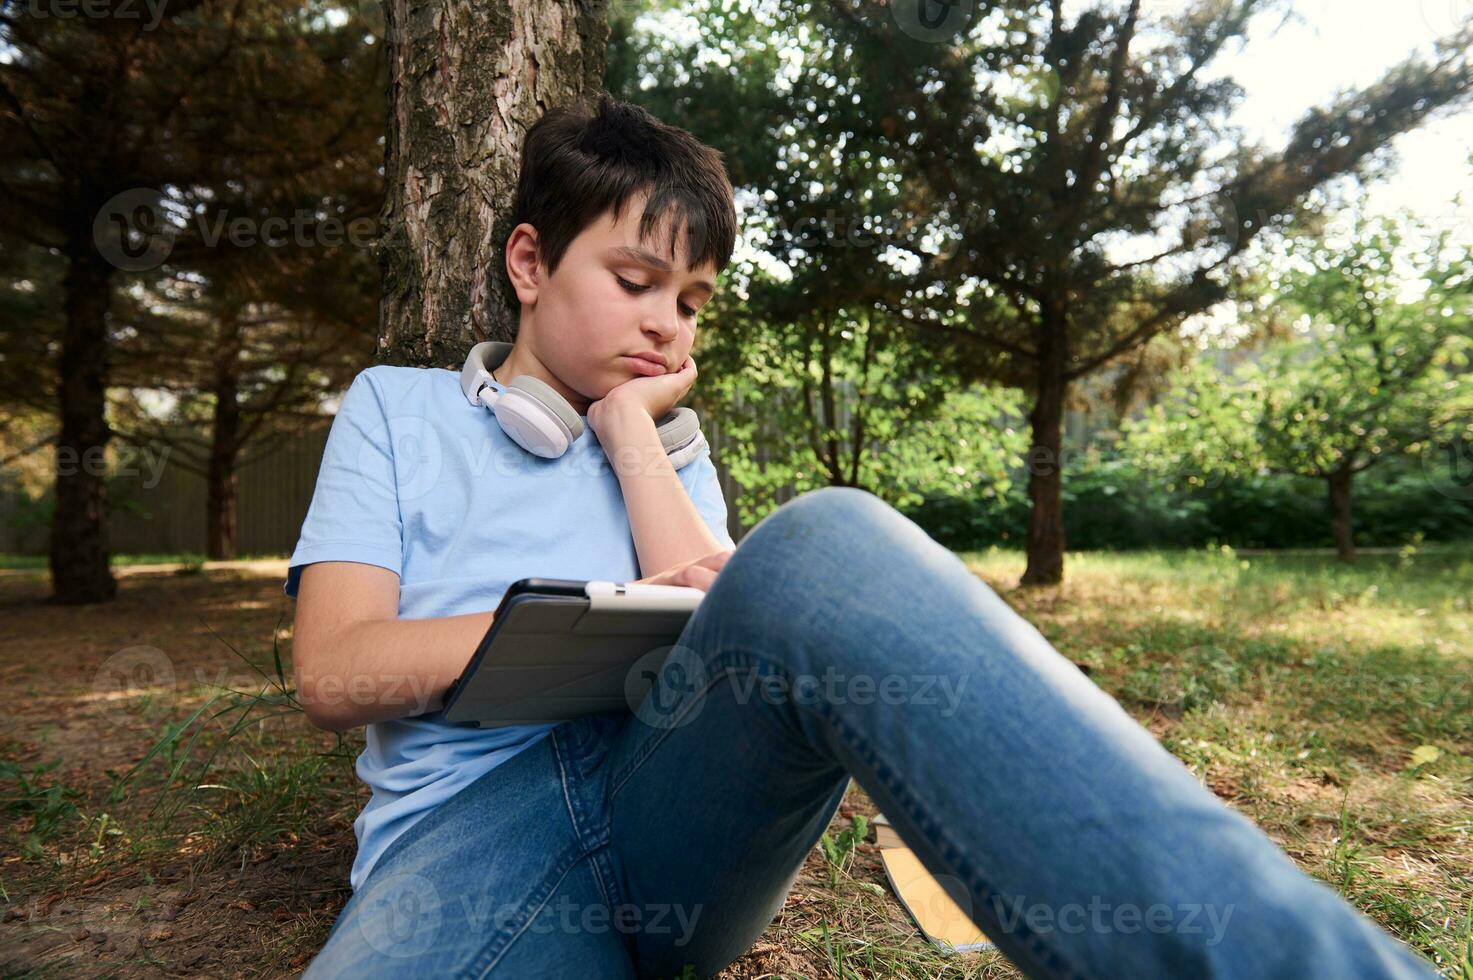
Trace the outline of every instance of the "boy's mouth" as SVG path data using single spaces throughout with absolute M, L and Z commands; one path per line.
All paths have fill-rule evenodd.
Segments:
M 643 357 L 626 355 L 621 357 L 636 373 L 648 376 L 662 375 L 667 372 L 665 366 L 657 361 Z

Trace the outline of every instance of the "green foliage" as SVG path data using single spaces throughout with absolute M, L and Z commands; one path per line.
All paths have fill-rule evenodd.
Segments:
M 1451 424 L 1458 409 L 1466 410 L 1473 388 L 1459 371 L 1468 366 L 1469 338 L 1473 331 L 1473 277 L 1468 250 L 1450 251 L 1444 234 L 1419 255 L 1404 244 L 1414 229 L 1383 221 L 1357 225 L 1348 244 L 1301 238 L 1290 242 L 1287 267 L 1270 302 L 1301 315 L 1294 341 L 1272 349 L 1261 367 L 1245 376 L 1254 407 L 1255 428 L 1266 464 L 1276 471 L 1321 477 L 1338 471 L 1361 472 L 1391 453 L 1415 451 Z M 1396 266 L 1413 265 L 1423 276 L 1426 292 L 1413 301 L 1399 298 L 1404 285 Z
M 34 765 L 28 772 L 19 765 L 9 760 L 0 761 L 0 786 L 5 786 L 4 809 L 13 817 L 31 817 L 32 823 L 23 845 L 23 856 L 28 860 L 38 860 L 44 856 L 43 846 L 57 837 L 67 822 L 80 816 L 76 802 L 80 794 L 62 784 L 42 785 L 42 777 L 61 763 L 59 759 L 48 763 Z
M 744 490 L 736 501 L 743 522 L 753 523 L 776 506 L 789 487 L 798 494 L 827 485 L 862 486 L 898 508 L 921 501 L 924 494 L 973 495 L 987 500 L 1008 492 L 1026 441 L 1020 429 L 1021 404 L 1017 394 L 984 387 L 952 391 L 916 347 L 865 316 L 813 329 L 803 343 L 783 342 L 777 329 L 730 334 L 713 341 L 719 372 L 702 393 L 702 410 L 721 421 L 721 460 Z
M 1443 234 L 1418 251 L 1405 244 L 1419 230 L 1408 222 L 1356 222 L 1346 243 L 1305 236 L 1293 239 L 1267 270 L 1272 286 L 1256 310 L 1269 329 L 1290 335 L 1229 372 L 1198 363 L 1181 372 L 1175 392 L 1125 428 L 1125 452 L 1171 487 L 1205 488 L 1230 477 L 1245 480 L 1269 473 L 1323 480 L 1335 504 L 1331 516 L 1341 557 L 1351 557 L 1351 480 L 1393 456 L 1429 456 L 1436 446 L 1473 436 L 1473 381 L 1467 372 L 1473 340 L 1473 266 L 1468 249 L 1453 250 Z M 1420 273 L 1422 294 L 1408 299 L 1406 279 L 1397 270 L 1411 265 Z M 1360 526 L 1384 540 L 1389 529 L 1368 519 L 1377 508 L 1361 512 Z M 1428 512 L 1442 519 L 1451 509 L 1427 495 Z M 1379 514 L 1408 531 L 1404 513 Z M 1419 530 L 1441 536 L 1435 523 Z M 1429 458 L 1428 471 L 1442 465 Z M 1452 524 L 1462 523 L 1451 508 Z
M 868 818 L 862 814 L 856 814 L 850 826 L 832 836 L 827 831 L 821 836 L 819 847 L 827 862 L 831 886 L 837 885 L 840 877 L 847 869 L 859 844 L 865 841 L 868 833 L 869 823 Z
M 1228 373 L 1200 363 L 1181 373 L 1175 395 L 1125 427 L 1128 449 L 1145 468 L 1199 487 L 1224 476 L 1268 472 L 1314 477 L 1360 473 L 1393 454 L 1420 452 L 1436 441 L 1473 424 L 1473 386 L 1467 374 L 1473 322 L 1473 267 L 1468 250 L 1450 251 L 1445 236 L 1432 242 L 1423 254 L 1413 254 L 1404 242 L 1416 229 L 1408 224 L 1385 221 L 1356 225 L 1348 245 L 1304 237 L 1292 240 L 1272 271 L 1274 289 L 1260 301 L 1261 316 L 1275 324 L 1289 317 L 1291 337 Z M 1422 274 L 1425 293 L 1405 300 L 1396 268 L 1413 262 Z
M 1172 482 L 1129 455 L 1086 454 L 1066 475 L 1064 506 L 1071 548 L 1088 550 L 1210 546 L 1220 544 L 1256 548 L 1316 548 L 1332 546 L 1328 505 L 1322 480 L 1262 473 L 1209 479 L 1205 486 L 1182 477 Z M 1356 506 L 1361 528 L 1357 539 L 1365 546 L 1397 546 L 1417 542 L 1473 541 L 1473 502 L 1440 492 L 1444 481 L 1436 467 L 1408 458 L 1386 463 L 1361 477 Z M 1020 544 L 1027 526 L 1028 504 L 1021 481 L 1014 480 L 1007 494 L 985 499 L 974 496 L 933 496 L 902 510 L 938 541 L 959 551 Z

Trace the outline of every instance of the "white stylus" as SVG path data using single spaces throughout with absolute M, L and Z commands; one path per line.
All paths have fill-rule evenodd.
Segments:
M 590 599 L 590 609 L 655 609 L 671 611 L 693 611 L 705 596 L 705 591 L 691 587 L 630 583 L 595 580 L 587 582 L 584 590 Z

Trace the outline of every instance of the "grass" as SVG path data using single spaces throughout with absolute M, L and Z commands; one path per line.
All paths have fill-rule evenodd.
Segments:
M 1353 566 L 1304 554 L 1239 556 L 1231 551 L 1071 555 L 1064 589 L 1005 594 L 1066 655 L 1088 666 L 1094 680 L 1118 698 L 1211 788 L 1261 825 L 1310 873 L 1320 877 L 1454 978 L 1473 976 L 1473 668 L 1473 548 L 1361 557 Z M 973 569 L 1002 591 L 1022 570 L 1019 555 L 995 551 L 964 556 Z
M 109 563 L 113 568 L 139 565 L 173 564 L 202 568 L 208 559 L 203 553 L 181 552 L 162 552 L 158 553 L 110 554 Z M 45 571 L 49 566 L 49 558 L 45 555 L 25 555 L 10 553 L 0 553 L 0 570 L 32 570 Z M 285 558 L 289 556 L 264 554 L 239 556 L 241 561 Z
M 1444 548 L 1367 556 L 1351 567 L 1319 555 L 1238 555 L 1230 550 L 1071 555 L 1063 588 L 1017 590 L 1022 556 L 1005 550 L 966 554 L 963 560 L 1141 721 L 1215 793 L 1261 825 L 1307 872 L 1321 878 L 1455 979 L 1473 978 L 1473 556 Z M 83 692 L 1 735 L 0 797 L 5 818 L 0 840 L 0 904 L 44 924 L 49 901 L 75 901 L 92 928 L 119 935 L 109 909 L 127 905 L 135 921 L 175 912 L 173 940 L 150 940 L 158 923 L 136 927 L 142 940 L 98 956 L 124 974 L 147 969 L 296 971 L 319 948 L 343 900 L 352 847 L 351 822 L 365 798 L 350 768 L 362 737 L 336 738 L 305 727 L 291 695 L 279 576 L 206 567 L 184 579 L 162 571 L 125 576 L 121 601 L 175 630 L 199 607 L 237 636 L 265 639 L 235 648 L 207 630 L 192 631 L 211 669 L 188 673 L 185 655 L 170 647 L 181 681 L 172 692 L 143 691 L 102 706 Z M 874 805 L 855 787 L 805 866 L 773 926 L 724 977 L 1011 978 L 1019 975 L 997 954 L 947 955 L 922 941 L 890 893 L 866 824 Z M 68 737 L 67 722 L 102 710 L 114 741 L 133 740 L 127 763 L 88 775 L 75 764 L 96 742 Z M 48 618 L 30 629 L 60 651 L 77 647 L 86 625 Z M 49 661 L 45 649 L 27 647 L 24 684 L 37 700 L 65 682 L 33 668 Z M 221 662 L 252 667 L 226 688 L 204 683 Z M 150 621 L 123 626 L 114 618 L 108 635 L 152 636 Z M 27 968 L 50 968 L 54 955 L 36 953 Z M 180 609 L 156 608 L 165 595 L 180 597 Z M 221 955 L 218 962 L 190 960 L 206 948 Z

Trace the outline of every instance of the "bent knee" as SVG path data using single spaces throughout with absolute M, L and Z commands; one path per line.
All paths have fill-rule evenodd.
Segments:
M 888 515 L 901 516 L 887 504 L 869 491 L 860 488 L 831 486 L 810 491 L 782 505 L 764 521 L 784 529 L 784 536 L 798 533 L 806 537 L 814 534 L 835 533 L 841 536 L 850 535 L 867 522 L 885 519 Z

